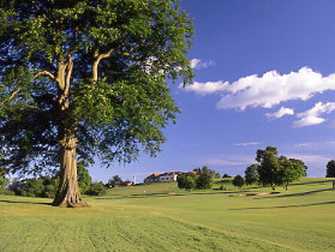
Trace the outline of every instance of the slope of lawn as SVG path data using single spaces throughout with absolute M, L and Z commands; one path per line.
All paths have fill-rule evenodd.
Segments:
M 214 190 L 187 192 L 177 189 L 175 184 L 156 184 L 114 189 L 105 196 L 98 198 L 86 198 L 91 207 L 82 209 L 62 209 L 51 207 L 48 199 L 38 199 L 9 196 L 0 196 L 0 251 L 335 251 L 334 235 L 335 231 L 335 191 L 319 191 L 331 187 L 327 184 L 291 186 L 287 192 L 279 188 L 280 194 L 254 195 L 258 192 L 271 192 L 271 189 L 244 188 L 243 192 Z

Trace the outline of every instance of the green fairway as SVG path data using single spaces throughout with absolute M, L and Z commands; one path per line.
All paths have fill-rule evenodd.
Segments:
M 223 191 L 214 190 L 199 192 L 186 192 L 178 190 L 174 184 L 160 184 L 158 185 L 141 186 L 114 189 L 103 198 L 86 198 L 91 207 L 80 209 L 61 209 L 52 207 L 47 204 L 51 200 L 6 196 L 0 196 L 0 251 L 191 251 L 335 251 L 334 237 L 335 231 L 335 191 L 316 191 L 322 189 L 329 188 L 330 184 L 319 184 L 292 186 L 287 193 L 280 189 L 281 194 L 248 196 L 256 193 L 249 192 Z M 270 192 L 270 189 L 246 189 L 247 191 L 257 192 L 261 191 Z

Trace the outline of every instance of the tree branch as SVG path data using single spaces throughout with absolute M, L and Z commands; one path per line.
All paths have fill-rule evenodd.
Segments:
M 101 60 L 106 59 L 110 57 L 111 57 L 113 50 L 112 48 L 111 50 L 110 50 L 106 53 L 101 54 L 97 54 L 95 57 L 95 61 L 94 61 L 92 69 L 93 74 L 92 78 L 94 83 L 98 81 L 98 71 L 99 65 L 101 61 Z
M 71 55 L 68 56 L 67 68 L 65 87 L 65 94 L 68 95 L 69 93 L 69 92 L 71 81 L 73 70 L 73 60 Z
M 55 76 L 51 73 L 48 71 L 41 71 L 37 73 L 36 73 L 33 78 L 35 79 L 42 76 L 47 77 L 48 77 L 52 80 L 56 80 Z
M 4 105 L 5 105 L 6 102 L 9 102 L 14 99 L 21 90 L 19 87 L 18 89 L 17 89 L 14 91 L 13 92 L 6 100 L 0 103 L 0 107 Z

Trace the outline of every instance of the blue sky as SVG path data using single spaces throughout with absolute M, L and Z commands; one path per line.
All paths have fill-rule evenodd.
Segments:
M 255 150 L 271 145 L 277 146 L 281 154 L 302 159 L 309 165 L 309 176 L 324 176 L 326 162 L 335 157 L 335 74 L 335 35 L 335 0 L 255 0 L 251 1 L 239 0 L 213 0 L 209 1 L 197 0 L 185 1 L 181 4 L 194 21 L 195 27 L 194 45 L 188 56 L 192 61 L 196 75 L 193 84 L 184 89 L 179 88 L 178 83 L 171 86 L 171 91 L 182 112 L 178 117 L 177 124 L 169 126 L 165 131 L 167 140 L 157 158 L 152 158 L 142 155 L 137 162 L 127 165 L 114 164 L 111 169 L 100 168 L 99 162 L 89 169 L 94 179 L 106 180 L 117 173 L 125 179 L 132 179 L 135 175 L 138 182 L 152 172 L 175 170 L 189 170 L 205 164 L 223 173 L 236 174 L 243 174 L 246 166 L 254 162 Z

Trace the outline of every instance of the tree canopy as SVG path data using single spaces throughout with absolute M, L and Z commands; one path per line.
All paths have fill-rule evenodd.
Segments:
M 247 167 L 247 169 L 245 171 L 245 183 L 248 185 L 256 183 L 259 181 L 259 176 L 258 172 L 259 166 L 258 164 L 254 164 Z
M 276 147 L 269 146 L 264 150 L 258 150 L 256 156 L 257 166 L 258 180 L 263 186 L 270 185 L 274 190 L 276 185 L 283 185 L 287 189 L 289 183 L 302 177 L 307 175 L 307 167 L 303 161 L 283 156 L 278 156 L 278 151 Z
M 180 9 L 178 0 L 101 0 L 67 1 L 41 0 L 31 1 L 11 0 L 0 2 L 0 102 L 6 106 L 1 106 L 0 129 L 0 145 L 2 156 L 0 165 L 15 173 L 35 173 L 39 174 L 47 169 L 55 169 L 61 159 L 61 182 L 56 205 L 66 204 L 73 206 L 80 201 L 77 186 L 73 181 L 77 180 L 75 156 L 84 163 L 93 162 L 94 157 L 99 156 L 107 165 L 114 161 L 129 162 L 135 159 L 142 150 L 154 155 L 159 151 L 159 147 L 165 140 L 161 130 L 174 120 L 178 109 L 169 93 L 168 79 L 176 80 L 180 77 L 186 84 L 192 77 L 192 71 L 186 55 L 190 45 L 192 33 L 192 24 L 185 12 Z
M 326 177 L 330 177 L 334 178 L 335 176 L 335 160 L 332 160 L 327 163 Z

